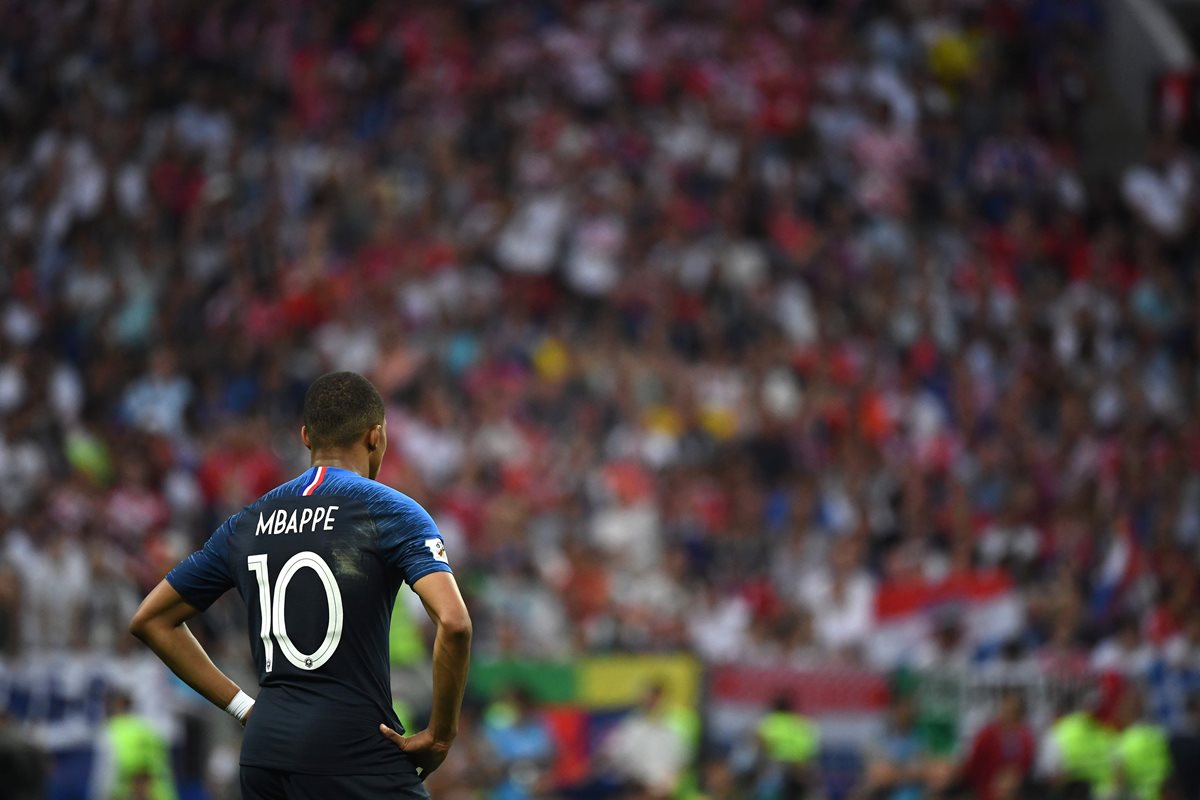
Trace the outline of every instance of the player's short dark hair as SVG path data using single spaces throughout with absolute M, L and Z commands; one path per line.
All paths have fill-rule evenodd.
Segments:
M 324 374 L 315 380 L 306 391 L 303 408 L 303 423 L 307 430 L 310 444 L 313 448 L 330 447 L 345 447 L 351 445 L 373 427 L 384 422 L 384 403 L 377 389 L 365 378 L 357 373 L 342 371 Z

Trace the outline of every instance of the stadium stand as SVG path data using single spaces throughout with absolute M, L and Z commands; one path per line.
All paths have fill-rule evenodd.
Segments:
M 223 517 L 308 465 L 296 434 L 301 393 L 313 377 L 333 367 L 369 374 L 388 400 L 389 453 L 381 476 L 432 510 L 474 614 L 478 658 L 573 663 L 601 654 L 692 653 L 707 675 L 696 741 L 680 716 L 646 718 L 694 749 L 695 774 L 671 778 L 716 797 L 769 796 L 778 772 L 744 736 L 773 697 L 744 691 L 750 674 L 783 691 L 815 679 L 830 695 L 798 694 L 797 709 L 821 722 L 825 790 L 838 797 L 886 773 L 886 753 L 917 753 L 896 704 L 923 697 L 921 731 L 946 718 L 951 732 L 919 743 L 952 766 L 888 797 L 934 797 L 990 716 L 1000 687 L 1020 687 L 1044 749 L 1063 700 L 1100 672 L 1145 689 L 1149 719 L 1189 741 L 1200 674 L 1200 468 L 1196 168 L 1191 143 L 1168 128 L 1122 163 L 1085 171 L 1083 117 L 1100 91 L 1094 58 L 1104 21 L 1095 0 L 419 2 L 0 1 L 0 708 L 53 758 L 50 794 L 67 798 L 90 778 L 108 687 L 120 686 L 176 753 L 176 776 L 185 797 L 225 797 L 236 769 L 236 731 L 193 701 L 124 635 L 136 599 Z M 480 697 L 456 753 L 430 784 L 436 797 L 503 785 L 518 798 L 572 786 L 603 794 L 603 744 L 567 713 L 569 691 L 542 712 L 572 762 L 524 784 L 488 740 L 515 719 L 501 692 Z M 197 627 L 222 664 L 246 675 L 245 634 L 232 603 L 222 602 Z M 839 692 L 834 684 L 862 674 L 872 693 Z

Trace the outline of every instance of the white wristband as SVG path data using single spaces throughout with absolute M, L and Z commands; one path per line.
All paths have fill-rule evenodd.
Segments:
M 245 718 L 255 701 L 243 691 L 239 690 L 238 692 L 224 710 L 236 719 L 241 721 Z

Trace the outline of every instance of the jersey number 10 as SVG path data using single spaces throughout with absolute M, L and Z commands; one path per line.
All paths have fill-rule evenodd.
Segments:
M 260 635 L 265 650 L 265 672 L 272 672 L 274 647 L 272 636 L 289 662 L 300 669 L 314 670 L 325 664 L 335 652 L 341 639 L 343 623 L 343 605 L 340 590 L 333 573 L 326 561 L 319 554 L 303 550 L 287 560 L 277 576 L 273 604 L 266 554 L 252 555 L 247 558 L 248 567 L 255 575 L 258 585 L 261 616 Z M 302 567 L 312 569 L 320 580 L 325 592 L 328 608 L 328 623 L 324 639 L 313 653 L 303 653 L 288 637 L 285 618 L 286 591 L 291 580 Z

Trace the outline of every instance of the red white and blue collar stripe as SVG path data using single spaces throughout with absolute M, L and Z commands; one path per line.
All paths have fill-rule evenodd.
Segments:
M 312 479 L 304 488 L 302 492 L 302 496 L 309 496 L 313 494 L 317 488 L 321 485 L 325 478 L 327 470 L 327 466 L 318 466 Z

